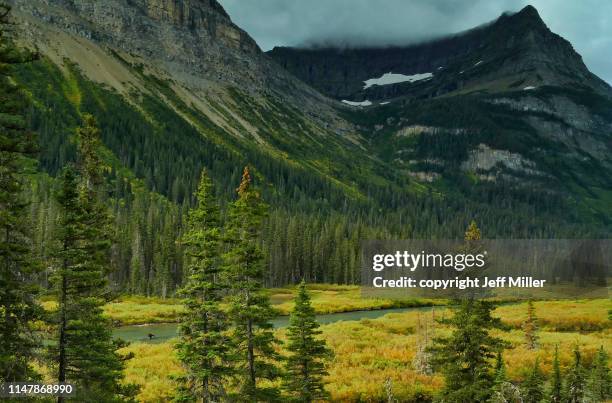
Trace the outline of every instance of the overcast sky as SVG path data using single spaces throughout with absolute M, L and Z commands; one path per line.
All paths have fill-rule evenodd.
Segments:
M 612 84 L 612 0 L 377 0 L 219 0 L 236 24 L 247 31 L 258 43 L 264 51 L 280 45 L 293 46 L 332 40 L 347 43 L 372 44 L 399 44 L 413 42 L 465 30 L 497 18 L 503 11 L 518 11 L 527 4 L 531 4 L 537 8 L 549 28 L 569 40 L 583 57 L 588 67 L 602 78 Z

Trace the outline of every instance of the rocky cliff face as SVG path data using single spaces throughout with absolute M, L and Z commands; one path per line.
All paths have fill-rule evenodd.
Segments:
M 256 44 L 247 34 L 232 23 L 229 17 L 216 1 L 164 0 L 113 0 L 102 2 L 87 0 L 14 0 L 15 12 L 22 17 L 32 16 L 31 22 L 35 25 L 46 25 L 118 49 L 161 64 L 171 69 L 179 69 L 190 74 L 207 73 L 214 77 L 211 73 L 220 72 L 223 61 L 234 64 L 239 60 L 259 72 L 262 68 L 257 65 L 260 51 Z M 236 81 L 230 74 L 221 78 L 229 81 Z
M 269 53 L 279 64 L 322 92 L 335 98 L 356 101 L 367 99 L 372 100 L 385 100 L 401 96 L 408 96 L 412 98 L 428 98 L 453 93 L 464 93 L 472 91 L 498 92 L 550 85 L 576 85 L 584 86 L 612 97 L 612 91 L 607 84 L 589 72 L 579 55 L 574 50 L 570 43 L 548 29 L 535 8 L 529 6 L 516 14 L 503 15 L 491 23 L 457 35 L 425 43 L 402 47 L 340 49 L 331 48 L 311 49 L 287 48 L 274 48 Z M 421 74 L 431 74 L 431 79 L 366 87 L 365 80 L 382 77 L 386 72 L 410 76 Z
M 195 105 L 213 121 L 240 135 L 244 130 L 261 141 L 265 141 L 266 133 L 261 133 L 245 121 L 239 131 L 227 122 L 234 109 L 227 95 L 229 89 L 249 94 L 256 103 L 253 108 L 267 109 L 264 97 L 273 97 L 304 111 L 307 119 L 312 121 L 314 130 L 324 133 L 330 127 L 337 132 L 346 126 L 330 107 L 330 101 L 279 67 L 266 56 L 248 34 L 235 25 L 217 0 L 109 0 L 102 2 L 94 0 L 12 0 L 13 13 L 22 23 L 22 38 L 59 64 L 72 63 L 78 66 L 89 78 L 107 85 L 125 94 L 143 90 L 144 86 L 135 70 L 166 81 L 185 103 Z M 211 106 L 210 99 L 224 110 Z

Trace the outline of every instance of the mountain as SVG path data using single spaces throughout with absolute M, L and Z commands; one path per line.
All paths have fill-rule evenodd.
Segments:
M 257 185 L 271 209 L 261 240 L 269 255 L 267 285 L 283 285 L 304 278 L 315 282 L 356 283 L 360 275 L 360 239 L 461 237 L 470 220 L 476 219 L 487 237 L 607 237 L 612 231 L 612 106 L 609 86 L 590 73 L 569 43 L 548 30 L 532 7 L 462 34 L 415 46 L 372 49 L 277 49 L 265 55 L 250 36 L 234 24 L 216 0 L 12 0 L 16 41 L 39 52 L 39 60 L 16 67 L 12 74 L 31 100 L 27 118 L 40 143 L 39 170 L 30 193 L 39 256 L 48 257 L 56 207 L 51 196 L 58 171 L 77 157 L 73 134 L 86 113 L 94 115 L 102 132 L 105 179 L 116 225 L 117 246 L 113 251 L 113 282 L 119 289 L 139 293 L 170 294 L 182 281 L 180 233 L 202 168 L 208 169 L 223 206 L 234 198 L 243 165 L 250 164 Z M 341 100 L 358 102 L 355 107 Z
M 526 87 L 549 86 L 573 86 L 590 89 L 602 95 L 612 96 L 612 88 L 590 72 L 569 42 L 549 30 L 534 7 L 528 6 L 516 14 L 504 14 L 494 21 L 466 32 L 427 42 L 412 45 L 374 48 L 319 47 L 305 48 L 276 47 L 267 53 L 282 66 L 302 80 L 330 97 L 352 101 L 374 100 L 383 101 L 402 96 L 424 99 L 445 95 L 453 95 L 477 92 L 489 93 L 521 90 Z M 375 85 L 389 73 L 397 75 L 397 84 Z
M 183 175 L 179 201 L 193 189 L 198 172 L 203 165 L 213 169 L 211 149 L 219 148 L 214 154 L 225 161 L 231 157 L 237 165 L 256 160 L 270 160 L 264 166 L 274 165 L 287 172 L 279 177 L 284 181 L 317 181 L 322 188 L 330 186 L 341 192 L 356 192 L 351 182 L 330 179 L 331 170 L 349 171 L 355 153 L 366 155 L 352 132 L 352 125 L 337 114 L 332 101 L 280 68 L 261 51 L 253 39 L 233 23 L 222 7 L 214 0 L 110 0 L 102 2 L 90 0 L 12 0 L 13 15 L 18 24 L 17 38 L 25 45 L 36 49 L 43 57 L 30 70 L 24 69 L 23 83 L 39 98 L 50 97 L 43 93 L 49 85 L 57 89 L 58 100 L 68 112 L 63 123 L 67 126 L 76 125 L 78 114 L 88 112 L 98 116 L 103 126 L 118 125 L 110 119 L 106 97 L 112 98 L 116 109 L 135 121 L 152 123 L 152 127 L 131 135 L 125 132 L 134 128 L 105 130 L 106 142 L 113 154 L 138 176 L 145 178 L 150 188 L 170 196 L 173 179 Z M 70 152 L 57 152 L 70 147 L 65 136 L 43 130 L 41 134 L 43 168 L 53 173 L 69 159 Z M 271 183 L 279 180 L 278 173 L 271 168 L 263 174 Z M 186 161 L 180 172 L 172 166 L 174 156 Z M 230 181 L 229 173 L 215 170 L 219 180 Z M 158 153 L 173 150 L 172 158 L 159 160 Z M 303 169 L 316 178 L 304 179 Z M 172 137 L 162 133 L 172 131 Z
M 610 156 L 612 149 L 612 88 L 588 70 L 581 57 L 565 39 L 549 30 L 534 7 L 528 6 L 518 13 L 504 14 L 494 21 L 466 32 L 424 43 L 402 46 L 371 48 L 347 47 L 275 48 L 267 53 L 291 73 L 325 94 L 343 103 L 347 120 L 354 122 L 374 153 L 399 172 L 437 187 L 444 183 L 445 191 L 467 178 L 470 183 L 495 182 L 509 188 L 522 188 L 559 196 L 571 205 L 572 210 L 597 216 L 596 220 L 609 225 L 612 163 Z

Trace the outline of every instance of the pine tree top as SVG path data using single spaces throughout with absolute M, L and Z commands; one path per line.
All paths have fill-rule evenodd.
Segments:
M 298 285 L 298 291 L 295 300 L 295 305 L 294 309 L 290 315 L 295 318 L 300 317 L 305 317 L 309 319 L 315 320 L 315 312 L 311 305 L 311 299 L 308 293 L 306 288 L 306 284 L 304 280 Z
M 214 195 L 212 180 L 210 178 L 206 169 L 201 170 L 200 180 L 198 186 L 194 193 L 194 196 L 196 200 L 196 206 L 189 211 L 189 221 L 191 226 L 194 227 L 202 224 L 202 222 L 209 222 L 212 224 L 217 224 L 219 220 L 219 207 Z
M 93 115 L 85 113 L 83 117 L 83 125 L 76 129 L 76 133 L 78 141 L 79 163 L 84 178 L 85 178 L 87 186 L 90 191 L 94 188 L 101 186 L 104 181 L 101 174 L 102 162 L 100 155 L 100 149 L 102 145 L 101 140 L 101 132 Z
M 239 186 L 237 189 L 238 195 L 241 196 L 247 192 L 249 191 L 252 180 L 251 181 L 250 171 L 248 165 L 244 167 L 244 168 L 241 181 Z
M 465 233 L 464 238 L 465 241 L 471 241 L 480 240 L 481 238 L 481 232 L 476 223 L 473 219 Z

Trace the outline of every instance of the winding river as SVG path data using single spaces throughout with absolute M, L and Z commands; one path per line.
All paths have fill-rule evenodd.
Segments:
M 163 323 L 159 324 L 120 326 L 113 331 L 114 336 L 130 342 L 160 343 L 177 336 L 177 329 L 178 325 L 175 323 Z M 363 311 L 358 311 L 317 315 L 317 321 L 321 324 L 328 324 L 340 321 L 357 321 L 363 319 L 372 319 L 380 317 L 390 313 L 406 312 L 411 311 L 428 311 L 432 309 L 431 307 L 412 307 L 410 308 L 398 308 Z M 272 321 L 275 328 L 281 328 L 287 326 L 289 318 L 288 316 L 280 316 Z

